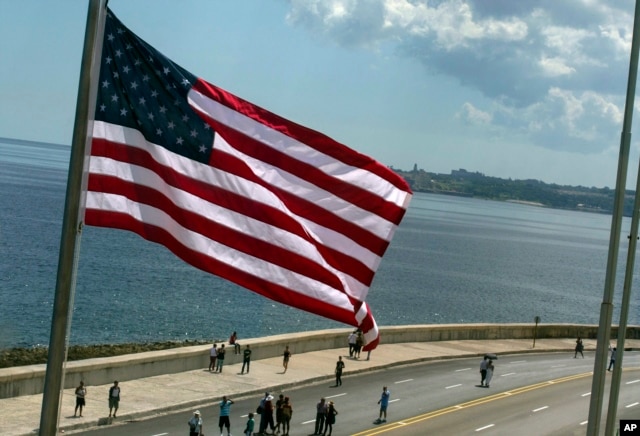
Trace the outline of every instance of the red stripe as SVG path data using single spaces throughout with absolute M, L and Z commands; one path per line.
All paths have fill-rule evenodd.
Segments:
M 202 181 L 185 176 L 155 161 L 149 153 L 144 150 L 117 143 L 111 143 L 102 139 L 94 139 L 92 147 L 92 155 L 106 157 L 144 167 L 154 172 L 168 184 L 219 206 L 279 228 L 296 235 L 314 245 L 318 251 L 333 268 L 344 271 L 369 287 L 373 279 L 375 273 L 359 260 L 354 258 L 348 253 L 342 253 L 319 243 L 309 235 L 305 229 L 291 217 L 279 210 L 254 201 L 244 196 L 208 184 Z M 365 244 L 371 247 L 373 243 L 377 243 L 376 249 L 383 250 L 388 246 L 387 242 L 376 238 L 347 221 L 341 220 L 313 204 L 304 201 L 300 205 L 297 197 L 281 192 L 281 197 L 291 197 L 287 204 L 294 213 L 316 214 L 321 220 L 315 219 L 314 221 L 324 221 L 336 231 L 345 232 L 353 239 L 353 235 L 359 235 Z M 263 185 L 263 181 L 254 175 L 243 162 L 232 156 L 218 152 L 214 160 L 219 163 L 228 162 L 223 166 L 235 169 L 245 169 L 239 172 L 239 176 Z M 109 184 L 91 190 L 117 193 L 110 190 Z M 340 223 L 347 228 L 337 228 Z
M 270 282 L 261 277 L 254 276 L 189 248 L 185 246 L 164 229 L 136 220 L 129 215 L 93 209 L 87 209 L 85 215 L 85 222 L 89 225 L 122 229 L 131 231 L 150 241 L 158 243 L 165 246 L 177 256 L 186 262 L 204 271 L 214 274 L 280 303 L 291 306 L 350 325 L 356 326 L 354 312 L 340 308 L 325 302 L 291 290 L 278 284 Z

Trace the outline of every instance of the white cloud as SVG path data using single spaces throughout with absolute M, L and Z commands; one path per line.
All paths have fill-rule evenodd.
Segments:
M 456 114 L 457 117 L 466 121 L 472 124 L 490 124 L 493 118 L 491 114 L 487 112 L 480 110 L 470 103 L 469 102 L 465 102 L 462 107 L 460 112 Z

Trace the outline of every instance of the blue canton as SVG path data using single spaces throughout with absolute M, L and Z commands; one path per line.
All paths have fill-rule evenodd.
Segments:
M 148 142 L 163 146 L 173 152 L 203 163 L 208 163 L 212 149 L 214 132 L 190 107 L 187 100 L 187 93 L 198 78 L 161 54 L 131 32 L 108 11 L 105 28 L 102 58 L 95 119 L 135 129 L 141 132 Z

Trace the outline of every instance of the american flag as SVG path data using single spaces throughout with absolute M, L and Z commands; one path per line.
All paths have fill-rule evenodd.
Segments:
M 404 180 L 388 168 L 326 136 L 278 116 L 202 80 L 177 65 L 127 29 L 111 12 L 107 13 L 90 159 L 85 224 L 130 230 L 148 240 L 162 244 L 186 262 L 271 299 L 362 329 L 369 349 L 378 345 L 378 329 L 365 299 L 379 263 L 410 202 L 411 190 Z

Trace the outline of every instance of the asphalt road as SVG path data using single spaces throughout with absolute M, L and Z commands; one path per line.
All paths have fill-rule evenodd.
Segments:
M 479 359 L 456 359 L 403 366 L 344 378 L 342 386 L 337 388 L 326 382 L 297 388 L 283 393 L 291 398 L 294 410 L 289 435 L 309 435 L 314 433 L 315 405 L 322 396 L 334 402 L 339 413 L 334 428 L 334 435 L 372 435 L 376 434 L 407 435 L 441 434 L 448 435 L 482 434 L 495 435 L 529 434 L 534 435 L 560 435 L 585 434 L 586 428 L 584 423 L 588 414 L 593 358 L 576 359 L 566 353 L 546 353 L 506 356 L 500 356 L 495 363 L 496 368 L 490 389 L 479 387 Z M 187 420 L 192 416 L 192 409 L 181 413 L 174 413 L 136 422 L 128 422 L 84 432 L 93 435 L 141 435 L 158 436 L 188 434 Z M 640 352 L 626 352 L 624 358 L 625 367 L 619 400 L 619 418 L 640 419 Z M 255 412 L 260 397 L 232 398 L 236 402 L 231 408 L 231 434 L 241 436 L 249 411 Z M 219 434 L 217 404 L 200 408 L 204 421 L 204 432 L 207 436 Z M 378 400 L 384 384 L 392 391 L 387 424 L 377 425 L 373 422 L 378 416 Z M 260 419 L 256 416 L 256 429 Z

